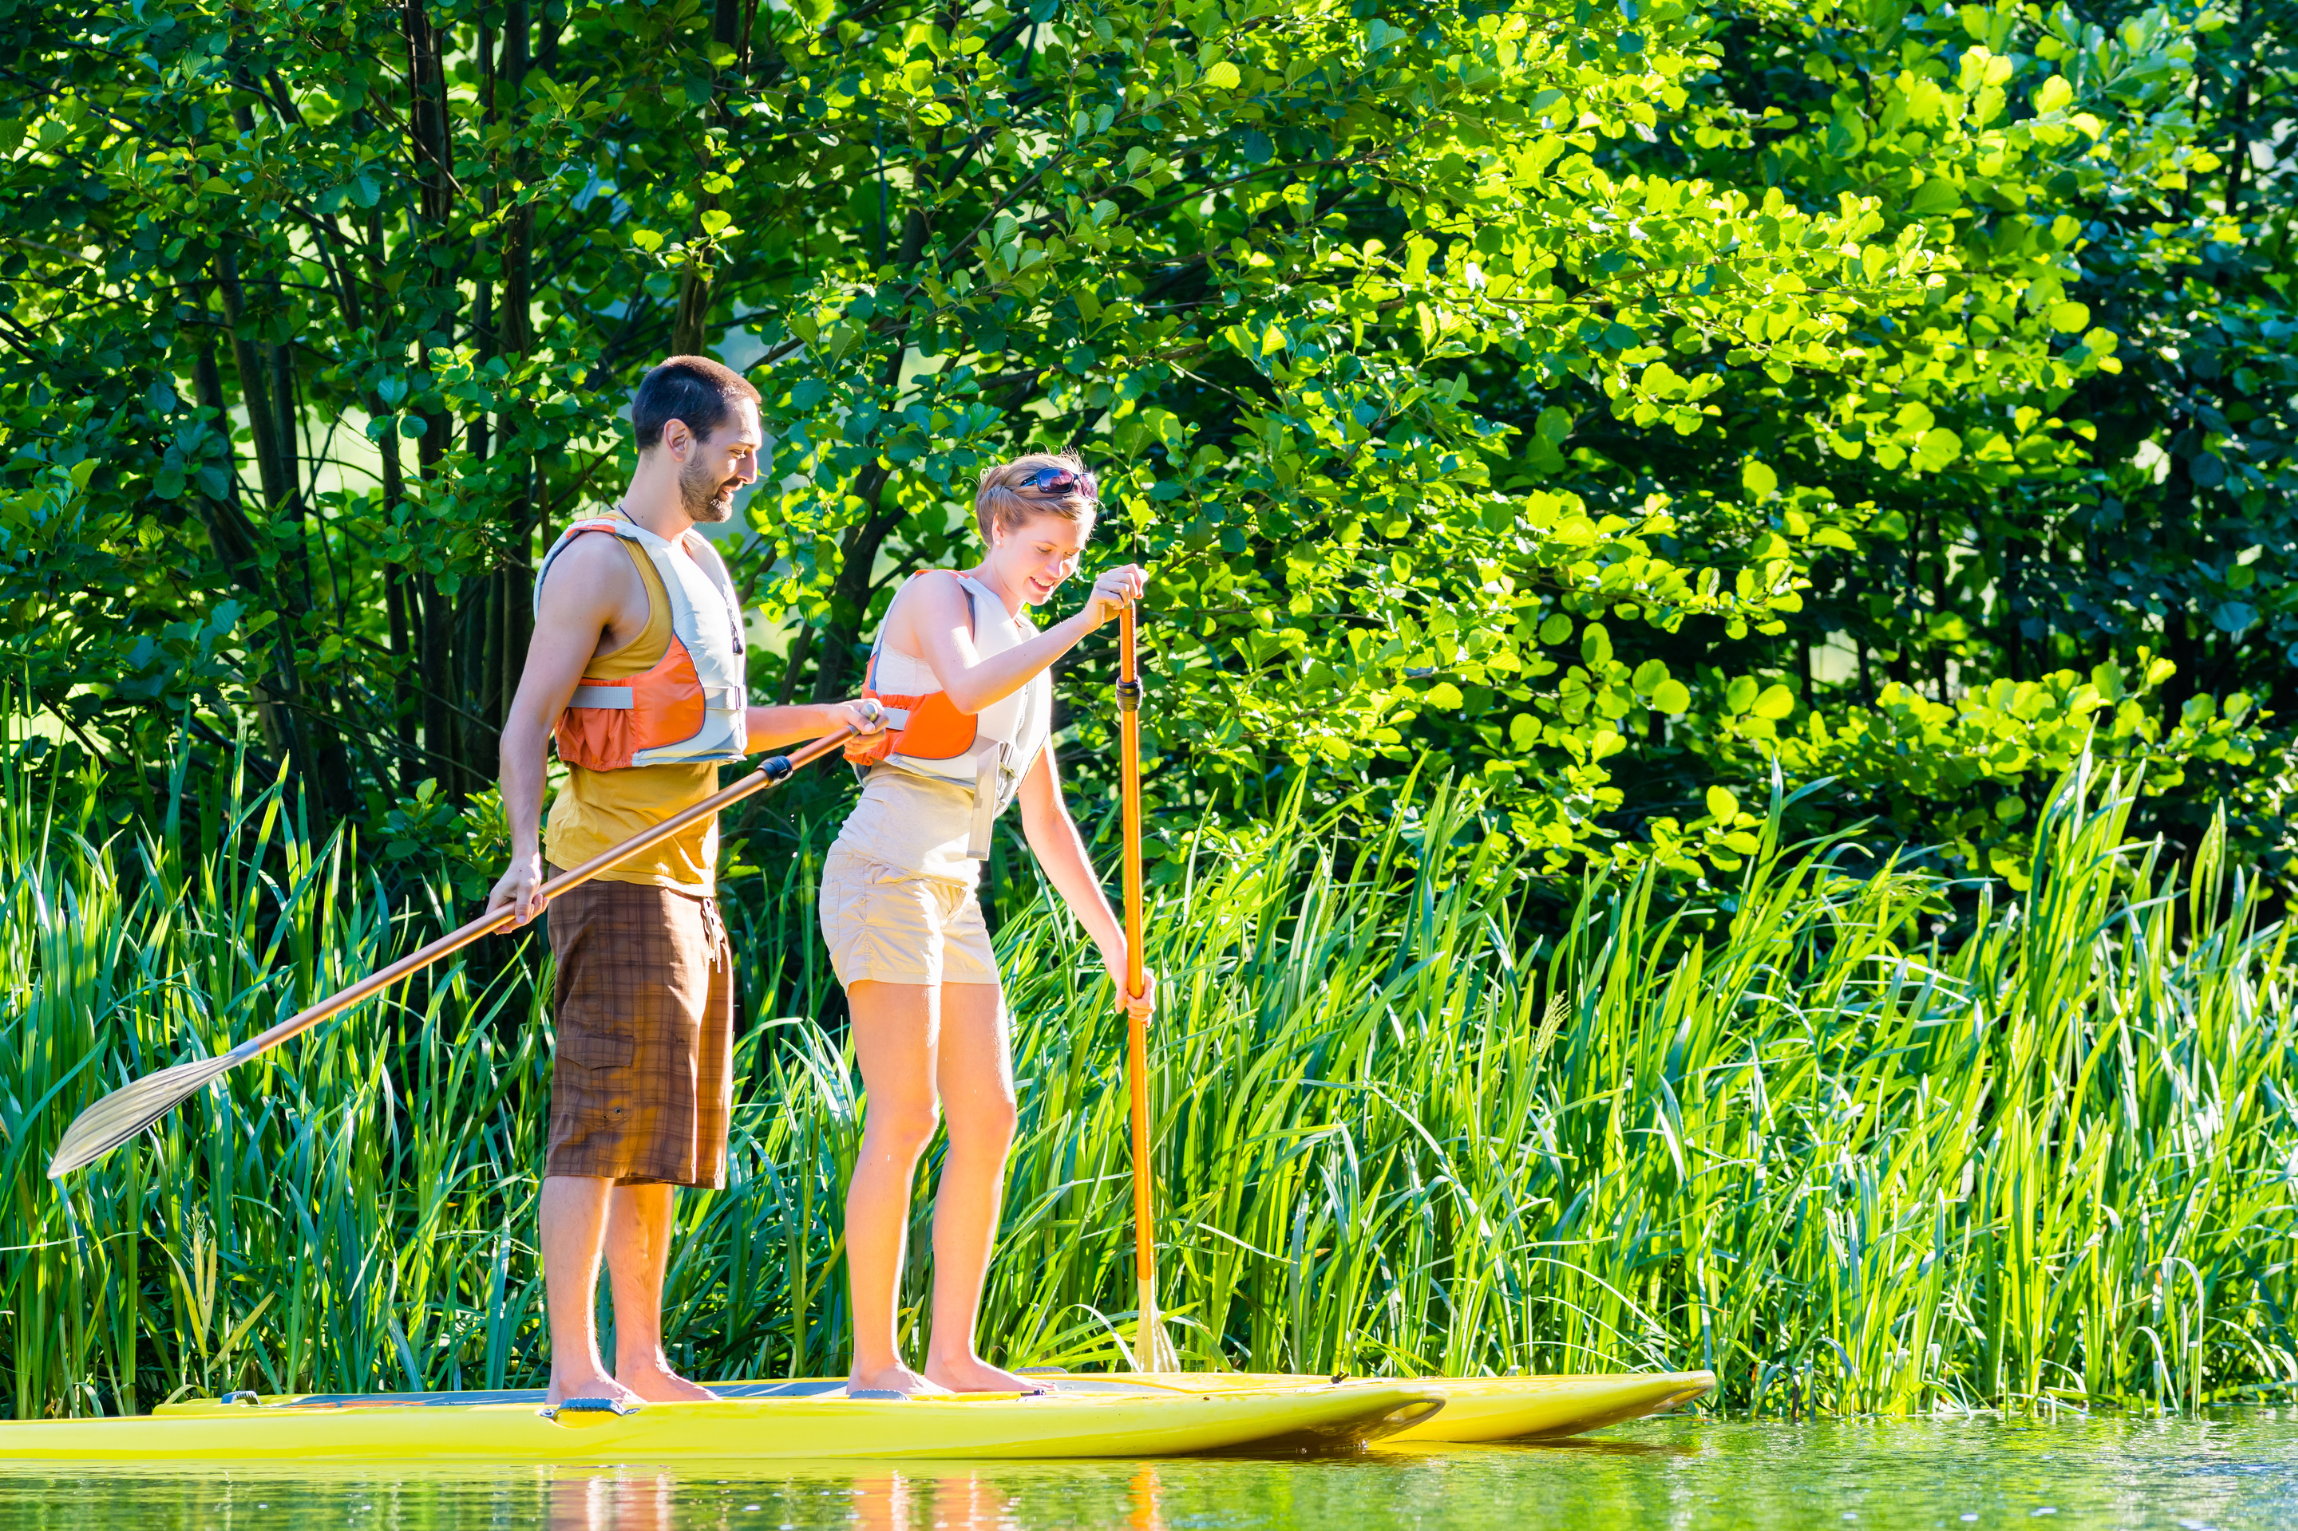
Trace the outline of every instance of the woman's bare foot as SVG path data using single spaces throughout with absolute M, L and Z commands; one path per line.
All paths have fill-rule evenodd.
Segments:
M 1031 1393 L 1051 1390 L 1047 1379 L 1026 1377 L 991 1365 L 976 1356 L 969 1355 L 953 1359 L 929 1357 L 925 1372 L 926 1377 L 952 1393 L 1010 1392 Z
M 701 1401 L 716 1401 L 718 1395 L 670 1370 L 667 1365 L 618 1366 L 618 1377 L 639 1397 L 650 1402 Z
M 891 1366 L 867 1371 L 857 1369 L 850 1373 L 847 1388 L 849 1396 L 864 1392 L 890 1392 L 909 1397 L 949 1393 L 951 1389 L 899 1363 Z
M 555 1409 L 569 1398 L 602 1399 L 635 1408 L 644 1401 L 639 1394 L 598 1369 L 585 1367 L 578 1369 L 554 1369 L 545 1395 L 544 1407 Z

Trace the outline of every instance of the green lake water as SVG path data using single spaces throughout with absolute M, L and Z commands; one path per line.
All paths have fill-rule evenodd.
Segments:
M 1059 1527 L 1120 1527 L 1162 1531 L 1308 1527 L 1627 1528 L 1898 1531 L 2017 1527 L 2055 1531 L 2152 1528 L 2174 1531 L 2280 1531 L 2298 1526 L 2298 1412 L 2262 1410 L 2206 1419 L 2037 1423 L 1988 1420 L 1758 1423 L 1688 1419 L 1645 1422 L 1554 1445 L 1416 1448 L 1337 1459 L 1231 1459 L 1065 1464 L 797 1464 L 557 1469 L 270 1467 L 237 1470 L 0 1465 L 0 1531 L 55 1527 L 230 1528 L 325 1526 L 376 1528 L 549 1527 L 556 1531 L 665 1531 L 669 1528 L 883 1528 L 888 1531 L 1020 1531 Z

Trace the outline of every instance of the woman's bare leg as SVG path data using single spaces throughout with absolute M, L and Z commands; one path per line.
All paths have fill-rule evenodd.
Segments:
M 862 980 L 847 987 L 853 1039 L 867 1095 L 863 1141 L 847 1195 L 845 1229 L 854 1325 L 854 1349 L 849 1388 L 919 1393 L 942 1390 L 902 1362 L 895 1318 L 915 1166 L 936 1126 L 934 1075 L 938 1042 L 935 991 L 927 986 Z
M 937 1190 L 933 1230 L 935 1262 L 932 1335 L 925 1373 L 927 1379 L 958 1392 L 1027 1389 L 1035 1383 L 982 1361 L 975 1350 L 975 1330 L 986 1271 L 996 1240 L 1006 1161 L 1015 1128 L 1016 1112 L 1009 1043 L 1000 990 L 996 984 L 945 982 L 940 991 L 941 1036 L 936 1077 L 946 1121 L 948 1147 Z

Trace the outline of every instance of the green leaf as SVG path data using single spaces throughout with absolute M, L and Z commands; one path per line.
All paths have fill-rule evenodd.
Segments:
M 1953 183 L 1943 178 L 1936 177 L 1926 180 L 1906 203 L 1907 211 L 1915 217 L 1941 216 L 1958 210 L 1961 205 L 1961 197 Z
M 1924 472 L 1938 472 L 1957 459 L 1961 454 L 1964 444 L 1956 433 L 1944 427 L 1934 427 L 1923 435 L 1918 444 L 1914 457 L 1915 467 Z
M 1734 793 L 1719 785 L 1711 785 L 1706 788 L 1704 796 L 1708 814 L 1720 823 L 1730 824 L 1739 812 L 1739 802 Z
M 1767 720 L 1778 721 L 1786 718 L 1793 712 L 1796 700 L 1793 692 L 1783 684 L 1776 683 L 1765 688 L 1757 698 L 1752 709 L 1756 716 Z
M 1538 630 L 1538 638 L 1543 644 L 1558 645 L 1570 639 L 1573 629 L 1571 620 L 1561 613 L 1554 613 L 1544 619 Z
M 1451 682 L 1439 681 L 1430 687 L 1426 695 L 1427 704 L 1437 708 L 1450 710 L 1460 708 L 1464 699 L 1462 693 Z
M 1760 500 L 1776 492 L 1778 485 L 1777 474 L 1760 460 L 1750 458 L 1742 467 L 1741 478 L 1743 487 L 1749 495 Z
M 1233 90 L 1241 84 L 1241 76 L 1234 63 L 1224 60 L 1213 65 L 1205 72 L 1204 81 L 1210 87 L 1222 90 Z
M 1658 685 L 1652 693 L 1651 704 L 1655 711 L 1668 715 L 1681 715 L 1689 710 L 1691 701 L 1690 693 L 1683 683 L 1671 678 Z
M 1602 623 L 1588 623 L 1583 634 L 1581 648 L 1583 662 L 1592 667 L 1605 664 L 1610 660 L 1613 650 L 1608 633 Z
M 1741 676 L 1733 679 L 1725 689 L 1725 704 L 1732 714 L 1745 714 L 1755 703 L 1760 691 L 1760 683 L 1751 676 Z
M 2061 333 L 2075 333 L 2083 330 L 2090 323 L 2090 309 L 2082 302 L 2069 300 L 2053 304 L 2048 311 L 2049 323 L 2054 330 Z
M 2231 635 L 2239 636 L 2258 621 L 2258 610 L 2249 603 L 2229 600 L 2217 604 L 2212 614 L 2213 624 L 2221 630 Z

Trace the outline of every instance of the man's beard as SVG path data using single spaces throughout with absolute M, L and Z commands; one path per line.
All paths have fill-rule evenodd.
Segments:
M 719 478 L 707 465 L 691 464 L 680 472 L 679 484 L 683 505 L 690 518 L 699 523 L 717 523 L 729 520 L 733 513 L 733 497 L 740 480 Z

